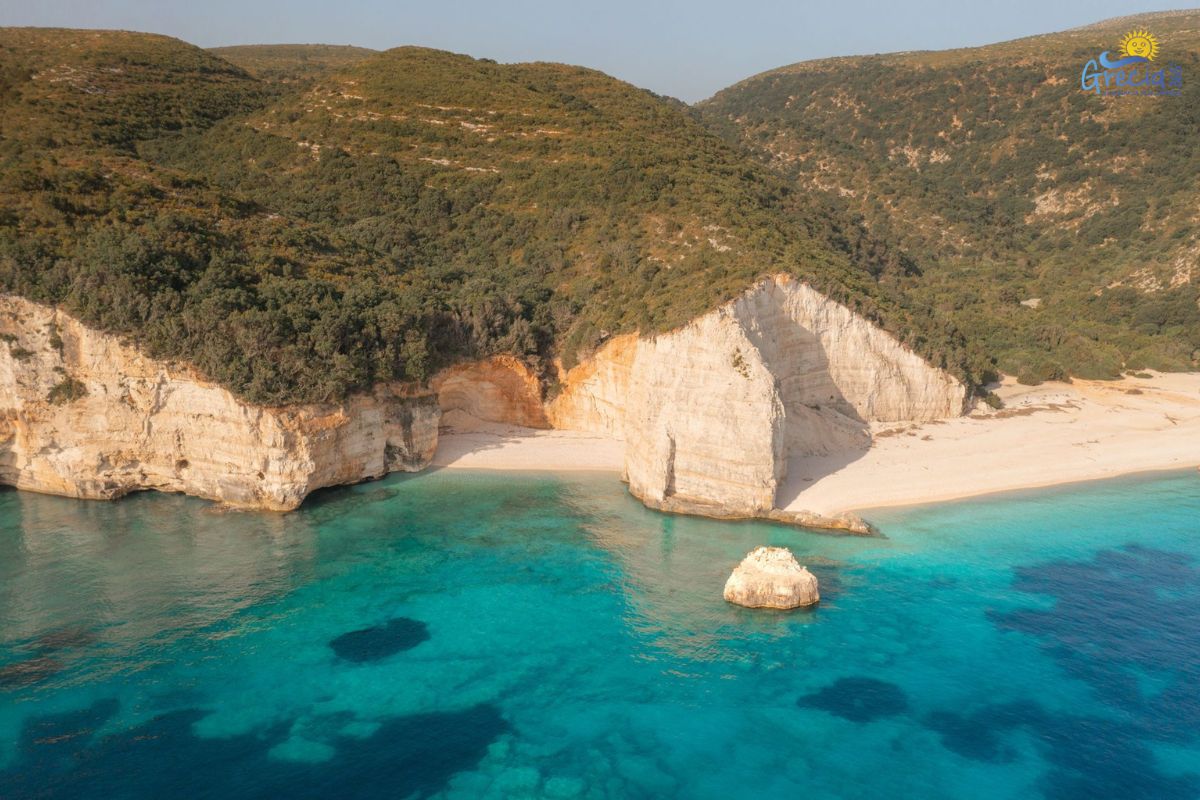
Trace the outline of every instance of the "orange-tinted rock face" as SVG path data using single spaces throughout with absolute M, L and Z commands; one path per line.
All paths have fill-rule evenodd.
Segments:
M 595 357 L 589 359 L 560 375 L 560 392 L 546 405 L 546 415 L 554 428 L 600 433 L 620 439 L 625 439 L 624 420 L 634 363 L 638 352 L 639 340 L 635 334 L 627 334 L 610 339 Z
M 498 422 L 533 428 L 547 428 L 552 427 L 543 409 L 541 387 L 538 375 L 522 361 L 512 356 L 495 356 L 482 361 L 457 365 L 442 371 L 431 380 L 431 387 L 438 397 L 439 405 L 445 417 L 444 422 L 452 427 L 464 427 L 474 421 Z

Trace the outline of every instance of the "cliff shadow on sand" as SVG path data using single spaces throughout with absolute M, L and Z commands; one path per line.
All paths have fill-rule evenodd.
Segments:
M 838 472 L 864 457 L 870 448 L 870 444 L 860 448 L 848 449 L 822 456 L 806 456 L 789 458 L 786 473 L 779 482 L 776 497 L 776 508 L 784 511 L 793 507 L 805 508 L 804 492 L 822 479 Z
M 775 387 L 782 409 L 783 446 L 774 504 L 775 509 L 788 509 L 809 485 L 863 457 L 871 445 L 870 425 L 855 403 L 844 393 L 834 372 L 828 347 L 813 329 L 804 325 L 785 307 L 786 294 L 770 290 L 764 308 L 744 322 L 748 339 L 753 343 L 767 368 L 775 378 Z
M 434 469 L 454 466 L 461 467 L 469 465 L 461 462 L 470 457 L 482 453 L 502 451 L 507 447 L 523 444 L 537 433 L 536 429 L 483 421 L 476 421 L 472 424 L 462 424 L 462 419 L 458 418 L 459 425 L 439 426 L 439 445 L 431 465 Z

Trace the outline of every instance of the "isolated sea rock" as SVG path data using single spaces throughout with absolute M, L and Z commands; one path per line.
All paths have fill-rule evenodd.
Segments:
M 436 448 L 440 413 L 435 397 L 406 395 L 401 387 L 384 386 L 337 404 L 266 407 L 243 402 L 221 387 L 205 381 L 187 366 L 151 359 L 113 336 L 93 330 L 61 311 L 12 296 L 0 295 L 0 483 L 28 490 L 80 498 L 111 499 L 142 489 L 180 492 L 248 509 L 294 510 L 315 489 L 380 477 L 391 471 L 416 471 L 428 465 Z
M 755 549 L 736 567 L 725 584 L 724 599 L 732 603 L 753 608 L 791 609 L 816 604 L 819 600 L 818 579 L 804 567 L 799 564 L 788 548 L 763 546 Z

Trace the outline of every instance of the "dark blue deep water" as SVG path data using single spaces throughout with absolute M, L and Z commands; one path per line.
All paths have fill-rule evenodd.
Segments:
M 434 472 L 320 494 L 291 516 L 227 513 L 188 498 L 146 495 L 107 505 L 0 491 L 0 798 L 742 798 L 1017 798 L 1157 800 L 1200 797 L 1200 476 L 1191 471 L 873 514 L 884 537 L 838 537 L 755 523 L 729 523 L 661 515 L 639 506 L 613 477 Z M 782 613 L 736 609 L 720 599 L 727 573 L 750 548 L 763 543 L 786 544 L 820 577 L 823 601 L 815 611 Z

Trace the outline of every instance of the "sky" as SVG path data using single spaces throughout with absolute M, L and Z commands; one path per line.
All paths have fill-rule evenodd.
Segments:
M 505 61 L 559 61 L 592 67 L 655 92 L 694 102 L 757 72 L 804 60 L 834 56 L 973 46 L 1079 26 L 1111 17 L 1164 9 L 1162 3 L 1133 0 L 911 0 L 835 0 L 831 2 L 756 0 L 612 0 L 576 3 L 565 0 L 261 0 L 0 0 L 0 26 L 21 25 L 125 29 L 169 34 L 204 47 L 258 43 L 314 43 L 351 44 L 379 49 L 416 44 Z

